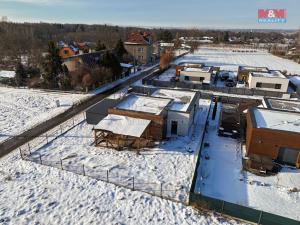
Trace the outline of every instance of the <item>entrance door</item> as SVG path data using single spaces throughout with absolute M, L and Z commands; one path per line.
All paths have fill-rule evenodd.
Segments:
M 294 166 L 296 165 L 296 162 L 299 154 L 299 150 L 295 149 L 288 148 L 282 147 L 279 150 L 278 158 L 277 158 L 279 162 Z
M 171 124 L 171 135 L 177 135 L 178 123 L 177 121 L 172 121 Z

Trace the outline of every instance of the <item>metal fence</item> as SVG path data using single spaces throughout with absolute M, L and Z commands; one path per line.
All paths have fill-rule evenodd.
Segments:
M 85 114 L 80 114 L 76 116 L 49 131 L 41 136 L 37 137 L 19 148 L 20 155 L 23 160 L 29 161 L 43 165 L 71 172 L 98 180 L 114 184 L 118 186 L 147 193 L 156 196 L 185 204 L 188 204 L 188 199 L 189 191 L 188 187 L 180 186 L 171 183 L 163 182 L 160 183 L 156 182 L 146 181 L 128 174 L 118 174 L 118 171 L 103 170 L 98 167 L 90 167 L 84 164 L 78 163 L 71 163 L 65 159 L 58 159 L 43 155 L 39 151 L 40 149 L 54 141 L 81 123 L 86 122 Z

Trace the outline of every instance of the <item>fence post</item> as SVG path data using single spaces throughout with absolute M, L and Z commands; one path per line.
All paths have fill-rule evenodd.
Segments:
M 106 174 L 107 182 L 109 182 L 109 171 L 107 169 L 106 173 L 108 174 Z
M 28 148 L 30 152 L 30 143 L 28 141 Z
M 133 192 L 135 189 L 134 177 L 132 177 L 132 178 Z
M 162 192 L 163 187 L 163 183 L 161 181 L 160 188 L 160 195 L 162 199 L 163 194 L 163 190 Z
M 41 154 L 39 154 L 40 164 L 42 164 L 42 158 Z
M 21 158 L 23 161 L 23 157 L 21 148 L 19 148 Z
M 82 167 L 83 171 L 83 175 L 85 176 L 85 168 L 83 163 Z
M 60 159 L 61 168 L 63 171 L 63 164 L 62 159 Z
M 260 224 L 263 213 L 263 211 L 261 211 L 260 214 L 259 219 L 257 224 L 259 225 Z
M 49 143 L 48 140 L 48 136 L 46 132 L 46 139 L 47 145 Z

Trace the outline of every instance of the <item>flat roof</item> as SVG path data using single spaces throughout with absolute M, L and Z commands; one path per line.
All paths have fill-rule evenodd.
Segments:
M 300 131 L 300 114 L 291 112 L 273 110 L 258 108 L 252 108 L 253 113 L 257 128 L 265 128 L 277 130 L 295 132 L 299 133 Z
M 265 100 L 267 103 L 268 108 L 280 110 L 284 110 L 294 112 L 300 112 L 300 101 L 286 100 L 282 99 L 266 98 Z
M 143 112 L 159 115 L 164 109 L 172 100 L 170 99 L 156 98 L 147 96 L 137 95 L 128 95 L 127 97 L 116 106 L 116 108 L 120 109 Z
M 115 134 L 130 136 L 135 137 L 141 137 L 145 130 L 147 128 L 151 121 L 150 120 L 140 119 L 130 117 L 111 114 L 109 114 L 94 127 L 94 129 L 98 130 L 102 130 L 109 131 Z
M 186 67 L 185 66 L 184 71 L 189 72 L 209 72 L 211 68 L 212 67 L 206 66 L 200 68 L 190 67 Z
M 261 77 L 276 78 L 281 78 L 288 79 L 279 71 L 271 71 L 269 72 L 251 72 L 251 75 L 255 77 Z
M 246 66 L 238 66 L 241 68 L 239 69 L 251 71 L 256 72 L 254 71 L 259 72 L 267 72 L 270 70 L 266 67 L 260 67 Z
M 170 108 L 170 110 L 186 112 L 188 109 L 190 105 L 196 94 L 196 92 L 184 91 L 177 90 L 161 89 L 157 89 L 152 95 L 152 96 L 157 97 L 170 98 L 174 100 L 171 105 Z

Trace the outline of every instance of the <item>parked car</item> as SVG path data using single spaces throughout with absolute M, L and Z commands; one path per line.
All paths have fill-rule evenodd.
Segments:
M 234 80 L 232 78 L 228 78 L 225 82 L 225 86 L 228 87 L 235 87 L 235 85 L 236 85 Z
M 222 71 L 224 72 L 220 72 L 218 75 L 222 81 L 224 81 L 228 79 L 230 77 L 229 72 Z

